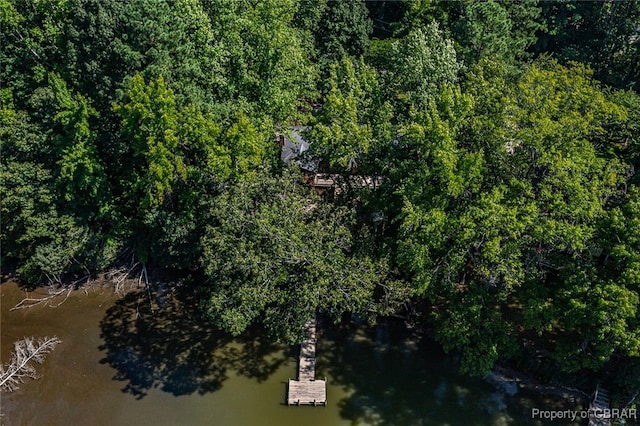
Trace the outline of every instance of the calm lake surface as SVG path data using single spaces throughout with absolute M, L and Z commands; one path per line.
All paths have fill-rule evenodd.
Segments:
M 153 314 L 147 294 L 136 291 L 117 297 L 111 289 L 97 286 L 73 292 L 64 303 L 56 307 L 43 306 L 10 311 L 26 294 L 13 281 L 1 284 L 1 362 L 8 362 L 14 342 L 26 336 L 42 337 L 56 335 L 62 342 L 37 369 L 41 377 L 24 383 L 17 392 L 2 394 L 0 423 L 4 425 L 203 425 L 240 426 L 263 425 L 337 425 L 535 425 L 548 424 L 530 418 L 531 408 L 551 409 L 566 408 L 553 401 L 533 400 L 519 395 L 509 396 L 483 380 L 458 375 L 455 357 L 445 355 L 431 340 L 411 336 L 400 323 L 387 322 L 376 327 L 318 325 L 317 377 L 327 377 L 327 407 L 288 407 L 285 403 L 286 381 L 295 377 L 298 349 L 273 343 L 258 329 L 238 339 L 219 332 L 198 317 L 195 301 L 162 287 L 153 292 Z M 40 290 L 30 296 L 44 296 L 46 291 Z M 554 425 L 569 424 L 555 421 Z

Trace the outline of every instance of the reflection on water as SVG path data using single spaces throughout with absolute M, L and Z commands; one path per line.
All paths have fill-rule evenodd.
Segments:
M 39 307 L 21 311 L 8 311 L 24 295 L 13 282 L 1 285 L 2 299 L 2 362 L 8 359 L 11 342 L 25 336 L 56 335 L 63 341 L 38 370 L 43 377 L 2 398 L 2 424 L 165 425 L 330 425 L 536 425 L 530 418 L 531 407 L 545 408 L 544 404 L 517 395 L 512 397 L 481 380 L 458 376 L 456 357 L 444 355 L 432 341 L 412 336 L 401 323 L 389 321 L 374 327 L 319 325 L 317 376 L 328 378 L 328 407 L 288 407 L 285 403 L 286 379 L 295 377 L 297 349 L 273 343 L 257 327 L 238 339 L 217 331 L 199 317 L 196 300 L 171 286 L 165 286 L 162 294 L 154 293 L 152 302 L 144 292 L 130 293 L 120 298 L 105 289 L 74 293 L 58 308 Z

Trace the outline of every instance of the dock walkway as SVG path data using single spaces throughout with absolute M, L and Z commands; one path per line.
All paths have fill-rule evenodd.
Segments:
M 305 324 L 305 331 L 306 339 L 302 342 L 300 351 L 297 380 L 293 380 L 289 379 L 287 395 L 287 405 L 326 405 L 327 400 L 326 395 L 326 380 L 315 380 L 315 373 L 316 337 L 316 322 L 314 318 Z
M 610 407 L 608 390 L 598 387 L 593 400 L 589 408 L 589 426 L 611 426 L 611 419 L 607 415 L 608 411 Z

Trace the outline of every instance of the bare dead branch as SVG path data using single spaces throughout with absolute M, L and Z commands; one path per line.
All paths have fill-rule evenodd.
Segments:
M 68 292 L 64 300 L 56 305 L 54 306 L 58 306 L 65 302 L 74 286 L 69 285 L 57 290 L 49 290 L 49 296 L 38 298 L 34 298 L 26 297 L 9 310 L 10 311 L 29 308 L 43 304 L 45 304 L 66 292 Z
M 69 284 L 67 293 L 64 299 L 60 302 L 55 305 L 49 305 L 49 307 L 54 308 L 58 307 L 66 301 L 71 293 L 74 287 L 72 286 L 74 285 L 70 285 Z
M 132 260 L 131 267 L 127 268 L 127 267 L 114 268 L 106 273 L 106 278 L 111 279 L 115 284 L 115 290 L 117 294 L 123 293 L 124 289 L 124 283 L 131 275 L 135 268 L 139 267 L 139 262 L 133 262 L 133 258 Z
M 149 302 L 152 315 L 154 311 L 151 294 L 150 289 L 150 281 L 149 283 L 146 267 L 146 265 L 143 265 L 143 268 L 142 273 L 144 274 L 145 284 L 145 285 L 147 292 Z
M 35 340 L 33 337 L 25 338 L 14 343 L 14 352 L 12 353 L 10 362 L 6 365 L 0 365 L 0 390 L 8 392 L 14 391 L 28 378 L 34 379 L 38 377 L 33 363 L 42 364 L 47 354 L 51 352 L 61 341 L 55 337 L 46 337 Z

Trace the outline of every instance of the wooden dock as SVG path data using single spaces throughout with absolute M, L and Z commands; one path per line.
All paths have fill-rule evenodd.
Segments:
M 316 337 L 316 322 L 314 318 L 305 324 L 305 331 L 306 339 L 302 342 L 300 351 L 297 380 L 288 380 L 287 402 L 288 405 L 326 405 L 327 400 L 326 395 L 326 380 L 315 380 L 315 373 Z
M 609 399 L 609 395 L 606 389 L 598 387 L 593 400 L 589 408 L 589 426 L 611 426 L 611 420 L 608 415 L 610 406 Z

